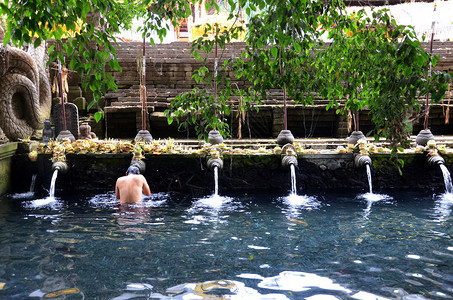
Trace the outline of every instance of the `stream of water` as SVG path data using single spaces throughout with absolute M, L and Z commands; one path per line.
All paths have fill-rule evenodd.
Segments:
M 214 166 L 214 171 L 213 169 L 214 173 L 214 195 L 218 195 L 218 167 L 216 166 Z
M 371 168 L 369 164 L 366 164 L 366 169 L 368 181 L 369 187 L 369 193 L 372 194 L 373 192 L 372 183 Z
M 451 176 L 449 170 L 448 172 L 448 168 L 443 164 L 441 164 L 439 165 L 442 172 L 445 185 L 446 193 L 450 193 L 450 195 L 453 191 L 453 188 Z
M 37 176 L 37 174 L 33 174 L 32 177 L 31 181 L 30 188 L 29 192 L 32 193 L 34 193 L 36 180 Z
M 294 164 L 290 164 L 291 176 L 291 194 L 296 195 L 297 195 L 297 191 L 296 176 L 295 168 Z
M 55 196 L 55 186 L 56 180 L 58 176 L 58 169 L 55 169 L 54 171 L 51 179 L 51 183 L 49 192 L 49 196 L 52 200 Z

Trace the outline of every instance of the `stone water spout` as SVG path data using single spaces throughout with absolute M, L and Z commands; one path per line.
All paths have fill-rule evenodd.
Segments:
M 223 168 L 223 161 L 219 158 L 214 158 L 212 157 L 208 159 L 207 164 L 208 168 L 211 170 L 213 170 L 216 166 L 218 170 Z
M 366 165 L 371 166 L 372 164 L 372 162 L 370 156 L 366 155 L 359 154 L 355 154 L 354 159 L 354 165 L 358 168 L 359 168 Z
M 297 153 L 295 147 L 291 144 L 288 144 L 284 145 L 281 152 L 282 158 L 282 166 L 285 167 L 290 167 L 291 165 L 298 166 Z
M 439 155 L 434 155 L 436 156 L 429 156 L 427 160 L 428 164 L 431 166 L 444 165 L 445 163 L 445 161 L 443 157 Z
M 58 170 L 61 174 L 65 174 L 69 171 L 69 167 L 67 163 L 65 162 L 59 161 L 52 163 L 52 169 L 53 171 Z
M 427 161 L 429 165 L 433 167 L 438 166 L 442 172 L 443 177 L 445 186 L 446 192 L 450 194 L 453 193 L 453 184 L 450 173 L 448 170 L 447 166 L 445 165 L 445 161 L 443 157 L 439 155 L 428 155 Z
M 130 166 L 133 166 L 138 168 L 141 174 L 144 174 L 146 169 L 146 165 L 144 161 L 142 160 L 132 160 Z
M 210 157 L 207 162 L 207 165 L 209 169 L 213 171 L 214 175 L 214 195 L 218 195 L 219 184 L 218 183 L 218 175 L 219 169 L 222 169 L 223 167 L 223 162 L 221 158 L 219 157 Z
M 363 154 L 356 153 L 354 156 L 354 163 L 355 167 L 359 168 L 365 166 L 368 180 L 369 189 L 369 193 L 373 195 L 372 179 L 371 172 L 371 168 L 372 162 L 370 156 Z

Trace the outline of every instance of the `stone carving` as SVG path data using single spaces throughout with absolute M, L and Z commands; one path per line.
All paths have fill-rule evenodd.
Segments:
M 44 127 L 42 137 L 42 139 L 44 143 L 48 143 L 50 140 L 55 138 L 54 130 L 51 128 L 51 124 L 49 119 L 46 119 L 44 122 Z
M 79 139 L 96 139 L 97 137 L 95 133 L 91 131 L 91 126 L 87 123 L 82 123 L 79 128 Z
M 23 139 L 28 137 L 37 138 L 41 138 L 44 120 L 50 116 L 51 106 L 51 91 L 48 73 L 45 68 L 46 62 L 46 52 L 45 45 L 42 45 L 37 48 L 30 47 L 27 52 L 20 49 L 8 46 L 4 47 L 0 47 L 0 127 L 8 139 L 13 140 Z
M 65 103 L 66 125 L 66 130 L 70 131 L 75 139 L 79 134 L 79 119 L 78 110 L 77 106 L 73 103 Z M 62 109 L 61 103 L 58 103 L 54 106 L 53 117 L 55 128 L 55 133 L 57 137 L 60 133 L 60 132 L 64 130 L 63 120 Z

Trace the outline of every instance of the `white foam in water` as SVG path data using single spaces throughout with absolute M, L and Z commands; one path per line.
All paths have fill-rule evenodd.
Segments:
M 34 192 L 27 192 L 23 193 L 19 193 L 13 194 L 9 196 L 10 198 L 16 200 L 29 199 L 33 197 L 34 196 Z
M 52 197 L 48 197 L 46 198 L 40 199 L 24 202 L 23 205 L 24 207 L 29 209 L 44 208 L 48 208 L 54 210 L 60 209 L 62 205 L 62 203 L 54 198 Z
M 92 206 L 101 208 L 102 207 L 113 207 L 117 205 L 118 205 L 119 201 L 120 200 L 116 199 L 115 192 L 110 192 L 108 193 L 96 195 L 93 197 L 88 201 Z
M 441 195 L 440 200 L 441 200 L 443 204 L 449 204 L 453 205 L 453 193 L 445 193 Z
M 234 203 L 233 198 L 222 196 L 216 195 L 214 194 L 207 198 L 199 199 L 192 203 L 191 207 L 187 211 L 189 219 L 183 222 L 189 224 L 198 224 L 216 222 L 226 222 L 218 216 L 223 212 L 228 211 L 233 211 L 238 208 L 238 203 Z
M 202 198 L 195 201 L 192 205 L 191 210 L 204 209 L 202 208 L 209 209 L 218 210 L 225 207 L 228 204 L 232 202 L 232 198 L 223 196 L 220 196 L 216 194 L 214 194 L 206 198 Z
M 309 210 L 318 208 L 321 204 L 316 198 L 317 197 L 302 195 L 291 194 L 287 196 L 282 198 L 281 198 L 284 204 L 288 206 L 289 206 L 290 209 L 297 209 L 301 208 L 302 209 Z
M 365 193 L 358 196 L 359 199 L 363 199 L 370 202 L 376 202 L 384 200 L 388 201 L 394 199 L 390 196 L 385 194 Z
M 89 200 L 90 205 L 101 208 L 104 207 L 108 207 L 110 208 L 117 207 L 120 201 L 116 197 L 115 192 L 109 192 L 102 194 L 96 195 Z M 168 194 L 164 193 L 154 193 L 149 196 L 143 196 L 143 202 L 135 204 L 131 204 L 131 206 L 148 207 L 157 207 L 161 206 L 167 202 Z
M 448 220 L 448 219 L 451 214 L 453 207 L 453 193 L 445 193 L 436 197 L 436 201 L 434 209 L 434 211 L 437 216 L 436 220 L 441 222 L 444 221 Z

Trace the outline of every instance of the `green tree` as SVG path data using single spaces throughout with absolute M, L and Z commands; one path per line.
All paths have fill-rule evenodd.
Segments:
M 26 0 L 13 1 L 5 0 L 0 6 L 0 13 L 7 21 L 7 28 L 3 44 L 10 42 L 20 47 L 25 43 L 36 46 L 40 45 L 43 41 L 54 40 L 56 44 L 49 48 L 50 61 L 58 60 L 65 65 L 65 56 L 71 70 L 76 71 L 82 79 L 82 88 L 93 91 L 94 99 L 88 106 L 94 105 L 109 89 L 115 90 L 117 87 L 112 76 L 106 70 L 107 63 L 111 71 L 120 71 L 121 68 L 116 57 L 116 52 L 114 47 L 115 35 L 122 28 L 129 28 L 132 18 L 143 17 L 147 20 L 142 28 L 143 36 L 154 42 L 150 36 L 154 30 L 161 40 L 166 34 L 168 29 L 167 20 L 175 25 L 179 19 L 186 17 L 190 14 L 190 6 L 188 1 L 173 1 L 169 0 L 147 1 L 123 0 L 125 1 L 105 0 L 82 1 L 72 0 L 56 0 L 50 1 Z M 102 117 L 102 111 L 95 114 L 97 121 Z
M 188 129 L 190 125 L 195 126 L 195 128 L 198 138 L 207 140 L 209 131 L 216 130 L 224 137 L 230 136 L 229 126 L 225 118 L 230 115 L 232 111 L 231 97 L 242 92 L 232 88 L 231 84 L 232 78 L 228 75 L 236 70 L 236 60 L 225 58 L 223 54 L 224 47 L 233 40 L 238 39 L 239 34 L 244 30 L 243 25 L 238 21 L 239 17 L 235 2 L 229 0 L 229 7 L 231 12 L 228 18 L 234 20 L 233 25 L 229 27 L 225 26 L 221 28 L 219 24 L 204 24 L 204 34 L 194 41 L 193 40 L 191 52 L 195 58 L 202 61 L 201 67 L 195 71 L 192 77 L 199 85 L 203 84 L 203 90 L 197 87 L 188 93 L 178 95 L 172 103 L 170 108 L 165 111 L 169 125 L 176 120 L 182 128 Z M 218 12 L 220 10 L 216 2 L 207 3 L 207 11 L 212 4 Z M 210 54 L 214 51 L 214 58 L 209 58 Z M 241 105 L 246 106 L 247 102 Z
M 449 77 L 440 72 L 433 72 L 431 78 L 429 73 L 431 63 L 434 67 L 439 58 L 435 56 L 431 56 L 425 52 L 417 39 L 413 27 L 399 25 L 385 10 L 373 11 L 369 17 L 363 9 L 352 15 L 339 14 L 337 19 L 328 20 L 324 25 L 330 28 L 328 37 L 332 40 L 325 50 L 318 53 L 317 70 L 318 75 L 316 88 L 322 95 L 331 101 L 328 107 L 337 107 L 337 113 L 345 112 L 340 107 L 339 99 L 347 98 L 344 104 L 346 109 L 356 113 L 365 107 L 369 109 L 374 123 L 376 127 L 375 138 L 382 136 L 389 140 L 394 152 L 400 147 L 407 146 L 408 136 L 412 129 L 411 125 L 407 121 L 408 114 L 419 111 L 422 106 L 418 98 L 430 93 L 434 101 L 439 101 L 445 93 L 447 86 L 446 82 Z
M 286 94 L 297 103 L 309 104 L 314 102 L 310 88 L 316 74 L 312 69 L 315 62 L 315 57 L 312 52 L 315 47 L 321 45 L 318 16 L 329 15 L 330 11 L 342 3 L 335 1 L 310 1 L 302 0 L 284 1 L 250 1 L 249 6 L 254 8 L 258 7 L 261 12 L 251 17 L 248 25 L 246 54 L 243 61 L 242 70 L 244 77 L 252 83 L 253 87 L 249 96 L 257 96 L 253 93 L 259 92 L 262 98 L 266 98 L 266 91 L 278 88 L 283 90 L 286 106 Z M 284 110 L 284 129 L 287 129 L 286 116 L 286 110 Z

